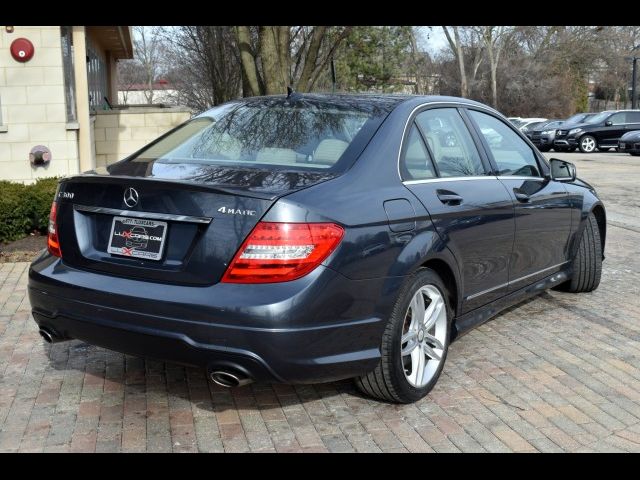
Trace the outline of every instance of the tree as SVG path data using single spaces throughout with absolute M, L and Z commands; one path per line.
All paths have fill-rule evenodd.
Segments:
M 465 98 L 469 97 L 471 92 L 467 70 L 465 54 L 465 49 L 472 55 L 471 74 L 471 82 L 474 82 L 479 68 L 483 58 L 484 47 L 479 46 L 477 31 L 464 27 L 451 26 L 453 37 L 446 26 L 442 26 L 449 45 L 458 65 L 460 80 L 460 96 Z
M 136 26 L 133 28 L 134 34 L 134 55 L 136 60 L 142 67 L 144 73 L 143 78 L 143 82 L 146 86 L 144 93 L 145 98 L 148 104 L 153 104 L 154 87 L 154 83 L 158 78 L 161 72 L 161 60 L 163 47 L 158 27 L 150 27 Z
M 326 71 L 334 52 L 351 31 L 351 27 L 303 26 L 298 27 L 282 26 L 239 26 L 235 29 L 241 64 L 243 92 L 244 96 L 279 94 L 286 92 L 287 86 L 293 86 L 295 90 L 302 92 L 311 91 L 322 73 Z
M 137 85 L 144 83 L 145 71 L 141 64 L 137 60 L 133 59 L 131 60 L 122 60 L 118 62 L 118 87 L 119 93 L 122 93 L 122 103 L 126 105 L 128 102 L 128 93 Z
M 412 27 L 370 26 L 353 27 L 347 40 L 339 49 L 336 56 L 336 67 L 339 89 L 350 91 L 373 91 L 392 92 L 398 90 L 403 81 L 414 81 L 407 78 L 413 71 L 409 66 L 412 55 Z
M 484 26 L 477 28 L 478 33 L 482 39 L 489 63 L 491 82 L 492 104 L 493 108 L 498 108 L 497 74 L 497 70 L 503 48 L 508 39 L 512 31 L 512 27 L 500 26 Z
M 239 96 L 242 84 L 240 66 L 240 55 L 233 26 L 181 26 L 163 28 L 162 35 L 167 46 L 167 62 L 170 66 L 165 76 L 177 91 L 176 102 L 190 107 L 195 111 L 201 111 Z

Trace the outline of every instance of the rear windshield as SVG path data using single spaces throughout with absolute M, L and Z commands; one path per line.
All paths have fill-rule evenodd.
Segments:
M 197 164 L 294 170 L 311 170 L 337 172 L 347 169 L 359 154 L 390 110 L 388 105 L 378 105 L 366 102 L 346 101 L 333 102 L 302 100 L 289 101 L 283 98 L 276 97 L 257 101 L 235 102 L 219 106 L 192 120 L 149 147 L 130 161 L 154 161 L 154 167 L 159 167 L 163 164 Z

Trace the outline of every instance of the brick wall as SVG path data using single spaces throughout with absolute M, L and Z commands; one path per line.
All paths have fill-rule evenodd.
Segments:
M 101 167 L 111 164 L 128 156 L 169 130 L 189 119 L 192 115 L 188 109 L 182 107 L 162 108 L 142 107 L 96 112 L 95 118 L 94 131 L 96 162 L 97 167 Z
M 19 181 L 31 183 L 37 178 L 78 173 L 77 131 L 68 129 L 66 122 L 60 27 L 48 27 L 16 26 L 13 33 L 7 33 L 2 26 L 0 32 L 0 99 L 1 109 L 0 132 L 0 179 Z M 33 43 L 35 50 L 33 58 L 25 63 L 16 62 L 12 57 L 9 48 L 12 41 L 21 37 L 26 38 Z M 52 151 L 52 160 L 47 167 L 31 168 L 29 161 L 30 148 L 40 144 L 47 146 Z

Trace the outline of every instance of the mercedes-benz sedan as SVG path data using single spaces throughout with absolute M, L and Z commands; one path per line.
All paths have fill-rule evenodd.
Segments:
M 438 380 L 451 341 L 509 306 L 554 286 L 578 293 L 598 287 L 605 243 L 605 210 L 592 186 L 576 178 L 575 166 L 560 160 L 547 161 L 526 138 L 501 114 L 475 101 L 449 97 L 292 94 L 287 96 L 249 98 L 224 104 L 197 116 L 126 159 L 107 167 L 61 180 L 51 211 L 47 249 L 31 264 L 28 289 L 35 320 L 47 342 L 78 339 L 113 350 L 205 368 L 213 382 L 234 387 L 254 380 L 294 383 L 324 382 L 353 377 L 362 392 L 390 402 L 412 402 L 426 395 Z

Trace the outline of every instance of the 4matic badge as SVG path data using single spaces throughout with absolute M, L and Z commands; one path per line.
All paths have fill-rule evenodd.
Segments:
M 241 215 L 249 216 L 253 216 L 257 215 L 255 210 L 251 210 L 241 209 L 230 208 L 223 206 L 224 207 L 220 207 L 217 211 L 224 214 Z

